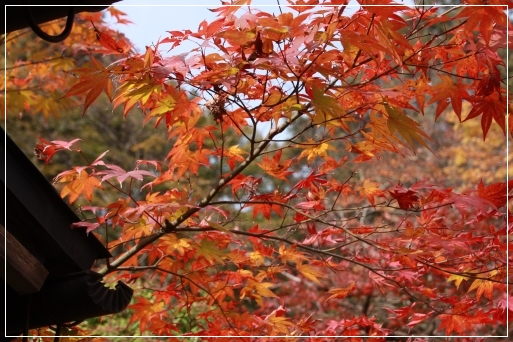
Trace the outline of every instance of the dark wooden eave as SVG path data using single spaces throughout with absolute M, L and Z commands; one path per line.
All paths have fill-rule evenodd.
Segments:
M 7 230 L 37 258 L 44 258 L 39 261 L 52 271 L 52 262 L 58 263 L 58 268 L 64 266 L 73 271 L 89 270 L 97 259 L 109 258 L 111 255 L 93 234 L 87 235 L 84 229 L 70 229 L 71 224 L 80 220 L 70 207 L 63 201 L 56 190 L 36 167 L 7 135 L 5 147 L 3 141 L 0 144 L 0 149 L 6 151 L 7 175 L 0 180 L 6 188 L 7 209 L 6 226 Z M 0 134 L 5 134 L 3 129 Z M 40 250 L 44 249 L 44 253 Z
M 75 6 L 75 13 L 86 12 L 97 12 L 103 10 L 114 3 L 121 0 L 62 0 L 52 2 L 60 6 L 35 6 L 45 4 L 34 0 L 30 1 L 24 0 L 6 0 L 5 13 L 6 22 L 4 22 L 4 17 L 2 17 L 2 29 L 4 33 L 7 33 L 25 28 L 29 26 L 26 18 L 27 12 L 27 7 L 31 7 L 31 12 L 35 22 L 39 24 L 67 16 L 68 8 L 66 5 Z
M 108 251 L 93 234 L 86 234 L 83 229 L 71 229 L 71 224 L 80 220 L 74 212 L 61 198 L 54 188 L 4 131 L 0 127 L 0 159 L 6 163 L 6 168 L 0 166 L 0 181 L 5 189 L 6 211 L 0 211 L 1 237 L 6 243 L 1 245 L 0 252 L 3 263 L 2 276 L 5 280 L 6 292 L 6 336 L 14 337 L 33 328 L 52 325 L 61 325 L 68 322 L 120 312 L 129 304 L 133 293 L 132 289 L 119 281 L 113 290 L 104 286 L 101 275 L 90 270 L 96 260 L 112 257 Z M 31 20 L 39 24 L 75 13 L 87 11 L 96 12 L 104 9 L 118 0 L 61 0 L 58 5 L 79 5 L 70 10 L 69 6 L 52 6 L 48 7 L 30 6 Z M 4 34 L 30 26 L 27 20 L 27 6 L 6 6 L 7 25 L 3 21 Z M 25 0 L 7 1 L 12 5 L 25 5 L 31 2 Z M 71 28 L 73 15 L 70 15 L 65 31 Z M 67 35 L 61 34 L 59 38 L 65 39 Z
M 18 294 L 23 295 L 35 293 L 40 290 L 48 275 L 48 271 L 20 242 L 0 224 L 0 236 L 1 240 L 7 243 L 1 245 L 1 260 L 2 258 L 1 271 L 2 277 L 6 274 L 8 275 L 6 282 L 11 288 L 15 289 Z M 9 254 L 5 253 L 9 249 Z
M 39 292 L 28 296 L 18 297 L 11 287 L 7 287 L 6 323 L 8 335 L 20 335 L 26 323 L 30 329 L 53 325 L 58 325 L 71 322 L 81 321 L 88 318 L 117 313 L 123 310 L 129 303 L 133 294 L 133 290 L 125 284 L 118 281 L 113 290 L 101 282 L 102 276 L 95 272 L 90 270 L 81 272 L 67 274 L 58 277 L 48 278 Z
M 6 310 L 7 316 L 6 335 L 13 336 L 21 334 L 24 329 L 30 329 L 50 325 L 57 325 L 121 311 L 128 305 L 132 296 L 132 290 L 120 281 L 114 290 L 107 289 L 101 281 L 101 275 L 89 270 L 96 260 L 112 257 L 110 253 L 93 234 L 88 234 L 82 229 L 72 229 L 71 224 L 80 220 L 74 212 L 60 197 L 57 191 L 12 140 L 5 134 L 5 141 L 0 139 L 0 153 L 6 163 L 6 174 L 1 167 L 0 182 L 4 185 L 6 192 L 6 215 L 1 213 L 1 222 L 7 229 L 6 236 L 12 236 L 1 256 L 8 262 L 6 269 Z M 0 128 L 0 135 L 6 133 Z

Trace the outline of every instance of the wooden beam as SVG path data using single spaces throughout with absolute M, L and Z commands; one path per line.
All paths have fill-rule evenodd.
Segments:
M 25 247 L 0 224 L 0 238 L 2 241 L 0 250 L 2 259 L 1 264 L 1 269 L 2 279 L 6 275 L 8 279 L 4 279 L 10 287 L 16 291 L 19 295 L 24 295 L 38 292 L 42 286 L 49 272 Z M 3 241 L 7 242 L 4 245 Z M 3 268 L 5 264 L 6 269 Z

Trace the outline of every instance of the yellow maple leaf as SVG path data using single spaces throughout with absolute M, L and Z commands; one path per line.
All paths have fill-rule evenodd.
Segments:
M 299 272 L 304 276 L 309 279 L 320 285 L 320 282 L 318 278 L 323 277 L 324 277 L 324 274 L 311 266 L 307 264 L 298 264 L 296 267 Z
M 296 247 L 295 245 L 288 248 L 284 245 L 280 245 L 279 250 L 279 252 L 281 260 L 284 264 L 288 262 L 296 263 L 297 264 L 301 264 L 302 260 L 306 260 L 304 253 L 298 252 L 296 251 Z
M 196 257 L 203 256 L 210 264 L 214 264 L 214 261 L 219 262 L 217 263 L 224 264 L 223 258 L 228 254 L 219 249 L 219 248 L 214 241 L 206 240 L 202 240 L 197 246 Z
M 175 234 L 163 235 L 159 241 L 159 247 L 166 247 L 166 254 L 170 254 L 176 251 L 182 256 L 184 255 L 186 251 L 190 248 L 189 240 L 184 238 L 178 238 Z
M 252 266 L 259 266 L 263 265 L 265 261 L 264 258 L 261 253 L 257 251 L 254 251 L 250 253 L 249 256 L 251 263 Z
M 451 274 L 451 275 L 447 280 L 447 282 L 454 281 L 457 288 L 459 288 L 460 285 L 463 280 L 468 280 L 468 277 L 466 277 L 459 275 L 455 274 Z
M 244 154 L 247 154 L 247 152 L 241 149 L 238 145 L 233 145 L 235 146 L 231 146 L 229 149 L 222 151 L 222 153 L 223 157 L 227 158 L 227 162 L 231 170 L 233 170 L 236 165 L 236 161 L 241 162 L 245 160 Z
M 325 142 L 321 143 L 316 142 L 312 139 L 308 139 L 305 143 L 301 145 L 295 146 L 304 149 L 298 158 L 300 159 L 304 158 L 306 155 L 308 164 L 310 164 L 313 159 L 317 156 L 321 157 L 326 158 L 328 157 L 327 152 L 329 150 L 337 151 L 334 147 Z
M 275 284 L 268 282 L 255 282 L 251 280 L 248 281 L 252 283 L 252 286 L 259 295 L 265 297 L 274 297 L 278 298 L 278 296 L 268 288 L 274 285 Z
M 342 126 L 342 128 L 346 128 L 348 126 L 343 122 L 345 118 L 344 119 L 345 112 L 338 101 L 333 95 L 325 93 L 323 89 L 318 88 L 314 86 L 312 89 L 313 90 L 312 103 L 315 107 L 315 113 L 312 118 L 312 123 L 316 125 L 321 125 Z
M 279 298 L 276 294 L 269 289 L 273 284 L 269 282 L 259 282 L 249 279 L 247 285 L 241 291 L 241 300 L 247 296 L 252 298 L 256 301 L 258 305 L 263 306 L 263 301 L 262 297 L 272 297 Z
M 290 334 L 289 328 L 287 327 L 294 326 L 294 323 L 290 322 L 289 318 L 282 316 L 277 316 L 274 314 L 267 318 L 267 319 L 273 329 L 281 333 L 288 334 Z

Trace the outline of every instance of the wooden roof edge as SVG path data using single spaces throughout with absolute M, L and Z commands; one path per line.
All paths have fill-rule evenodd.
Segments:
M 38 222 L 33 227 L 42 227 L 40 234 L 44 234 L 56 242 L 66 258 L 72 261 L 78 268 L 77 270 L 86 270 L 90 269 L 95 260 L 113 257 L 110 253 L 93 234 L 88 234 L 82 229 L 72 229 L 70 224 L 81 221 L 73 210 L 63 201 L 57 191 L 6 133 L 6 155 L 4 159 L 7 163 L 5 175 L 0 174 L 1 180 L 6 186 L 8 194 L 16 197 L 16 202 L 24 207 L 30 217 Z M 6 224 L 5 228 L 12 233 L 15 237 L 19 238 L 13 228 Z M 0 139 L 0 150 L 4 150 L 4 141 Z M 7 212 L 9 216 L 9 203 L 6 203 Z
M 7 33 L 29 27 L 29 24 L 26 18 L 27 14 L 27 9 L 31 10 L 31 14 L 35 23 L 40 24 L 67 16 L 69 6 L 73 6 L 75 9 L 75 13 L 86 12 L 97 12 L 107 8 L 120 0 L 60 0 L 58 4 L 64 6 L 37 6 L 36 3 L 28 5 L 26 0 L 7 0 L 7 4 L 5 14 L 6 22 L 4 23 L 2 17 L 1 29 Z
M 6 277 L 5 281 L 10 286 L 20 295 L 35 293 L 39 291 L 43 284 L 49 272 L 21 243 L 0 224 L 0 239 L 5 240 L 6 244 L 1 243 L 0 250 L 0 254 L 2 259 L 2 271 L 1 269 L 2 278 Z M 9 251 L 8 255 L 5 250 Z

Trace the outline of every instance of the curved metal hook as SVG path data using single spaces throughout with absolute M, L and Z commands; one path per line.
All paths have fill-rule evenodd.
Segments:
M 41 29 L 35 21 L 32 15 L 31 10 L 28 5 L 26 8 L 26 19 L 29 25 L 36 34 L 41 38 L 49 42 L 56 43 L 62 42 L 64 40 L 68 37 L 72 29 L 74 20 L 75 12 L 75 8 L 72 6 L 69 7 L 66 23 L 65 27 L 61 34 L 54 36 L 49 35 Z

